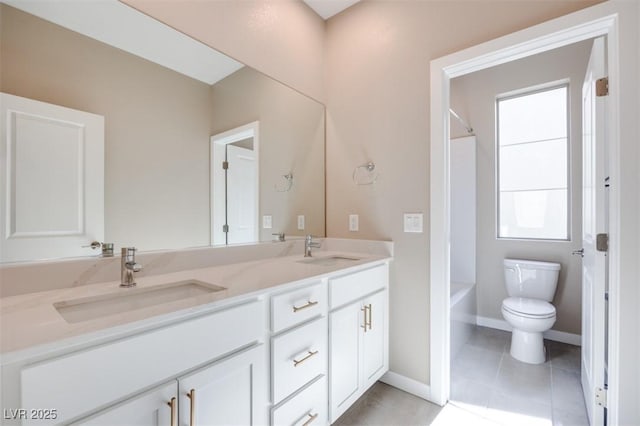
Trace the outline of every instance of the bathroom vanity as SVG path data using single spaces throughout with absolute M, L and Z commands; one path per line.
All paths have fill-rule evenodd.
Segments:
M 297 248 L 293 254 L 138 277 L 135 289 L 120 288 L 117 280 L 0 298 L 0 319 L 2 326 L 2 398 L 3 424 L 164 424 L 168 425 L 257 424 L 328 424 L 336 420 L 359 396 L 388 370 L 388 268 L 392 253 L 319 250 L 306 259 Z

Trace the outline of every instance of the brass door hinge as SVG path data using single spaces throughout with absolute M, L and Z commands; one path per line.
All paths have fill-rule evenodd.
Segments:
M 603 96 L 607 96 L 609 93 L 609 86 L 608 77 L 597 79 L 595 84 L 596 88 L 596 96 L 600 97 Z
M 223 161 L 222 166 L 223 170 L 227 170 L 229 167 L 229 162 L 227 161 Z

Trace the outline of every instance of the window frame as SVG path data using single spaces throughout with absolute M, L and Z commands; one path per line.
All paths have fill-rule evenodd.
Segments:
M 572 165 L 571 144 L 572 140 L 571 123 L 571 86 L 569 78 L 564 80 L 555 81 L 525 88 L 497 95 L 494 102 L 495 112 L 495 177 L 495 238 L 498 240 L 513 241 L 550 242 L 572 242 L 572 199 L 573 193 L 572 186 Z M 566 169 L 567 186 L 566 209 L 566 238 L 515 237 L 500 236 L 500 204 L 501 200 L 500 179 L 500 138 L 499 125 L 500 121 L 499 106 L 499 102 L 506 100 L 527 96 L 554 90 L 561 88 L 566 88 L 566 148 L 567 152 Z M 541 141 L 536 141 L 530 143 L 543 142 Z

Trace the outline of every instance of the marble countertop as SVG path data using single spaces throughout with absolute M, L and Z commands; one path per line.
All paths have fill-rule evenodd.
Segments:
M 280 286 L 294 285 L 298 282 L 311 279 L 320 279 L 338 271 L 345 272 L 354 271 L 372 263 L 379 263 L 389 260 L 389 256 L 350 252 L 322 251 L 315 258 L 328 258 L 334 256 L 352 257 L 359 260 L 312 263 L 306 263 L 301 255 L 278 257 L 182 271 L 137 278 L 137 288 L 146 288 L 188 280 L 196 280 L 223 287 L 221 291 L 181 299 L 148 307 L 69 324 L 54 307 L 56 303 L 129 291 L 119 286 L 119 280 L 0 298 L 0 353 L 7 362 L 7 354 L 49 344 L 49 350 L 59 342 L 65 342 L 66 346 L 86 343 L 110 333 L 112 337 L 163 325 L 212 310 L 223 304 L 262 293 Z

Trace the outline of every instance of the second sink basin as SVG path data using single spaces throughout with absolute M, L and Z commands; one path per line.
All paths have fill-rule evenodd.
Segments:
M 76 323 L 153 306 L 182 299 L 218 292 L 226 288 L 196 280 L 182 281 L 150 287 L 144 287 L 129 289 L 122 288 L 113 293 L 97 296 L 75 299 L 54 303 L 54 306 L 67 323 Z

